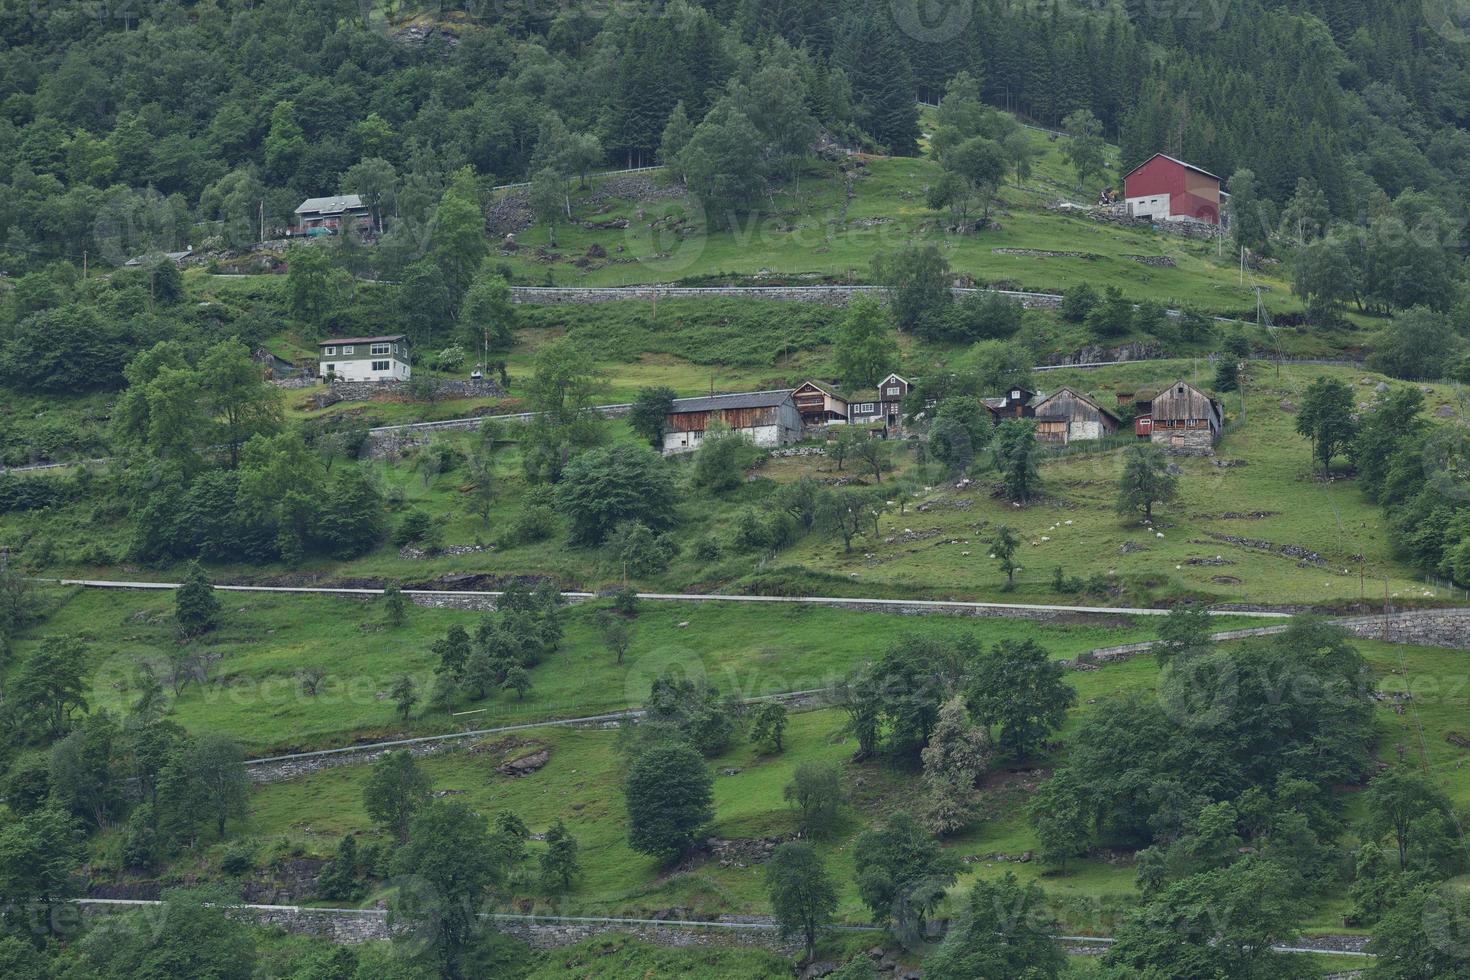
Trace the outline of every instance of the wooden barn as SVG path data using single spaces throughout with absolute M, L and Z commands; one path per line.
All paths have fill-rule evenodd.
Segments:
M 1181 379 L 1163 388 L 1146 404 L 1140 401 L 1140 419 L 1145 417 L 1142 410 L 1146 407 L 1151 441 L 1156 445 L 1167 448 L 1197 451 L 1209 451 L 1218 441 L 1223 423 L 1223 411 L 1219 403 L 1203 390 Z
M 1037 440 L 1065 444 L 1075 441 L 1096 440 L 1115 434 L 1121 426 L 1121 419 L 1092 399 L 1068 387 L 1063 387 L 1051 395 L 1037 397 L 1032 407 L 1037 424 Z
M 813 381 L 807 381 L 791 392 L 804 426 L 819 426 L 848 421 L 848 402 L 825 386 Z
M 1129 216 L 1158 222 L 1187 219 L 1219 225 L 1221 218 L 1222 195 L 1219 176 L 1159 152 L 1124 176 L 1125 204 Z
M 754 392 L 675 399 L 668 415 L 663 450 L 666 455 L 697 450 L 711 426 L 718 426 L 748 436 L 757 446 L 774 447 L 796 441 L 801 437 L 802 421 L 790 390 Z

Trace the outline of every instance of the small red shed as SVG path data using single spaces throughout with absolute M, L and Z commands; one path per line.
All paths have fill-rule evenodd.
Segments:
M 1124 179 L 1126 209 L 1130 216 L 1158 221 L 1189 219 L 1215 224 L 1220 224 L 1221 202 L 1220 178 L 1210 172 L 1159 152 L 1128 173 Z

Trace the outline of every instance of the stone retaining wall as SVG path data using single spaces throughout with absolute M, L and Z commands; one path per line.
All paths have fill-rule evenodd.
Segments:
M 1378 640 L 1401 644 L 1431 646 L 1461 650 L 1470 650 L 1470 609 L 1447 609 L 1438 611 L 1428 610 L 1339 620 L 1338 624 L 1359 638 Z
M 666 947 L 728 947 L 763 948 L 789 957 L 799 952 L 802 944 L 783 940 L 771 929 L 734 929 L 720 926 L 672 925 L 646 923 L 541 921 L 516 917 L 494 918 L 492 927 L 537 949 L 550 949 L 571 945 L 595 936 L 612 933 L 631 935 L 646 942 Z M 392 939 L 395 931 L 389 924 L 387 910 L 314 909 L 301 907 L 252 905 L 236 908 L 234 916 L 264 926 L 276 926 L 290 933 L 317 936 L 337 943 L 351 944 Z M 83 915 L 92 917 L 157 906 L 144 904 L 83 904 Z
M 331 390 L 343 399 L 355 401 L 370 400 L 378 397 L 407 394 L 411 389 L 412 382 L 393 381 L 348 381 L 336 380 L 331 383 Z M 505 392 L 498 382 L 488 378 L 479 380 L 465 379 L 434 379 L 434 390 L 437 396 L 446 398 L 503 397 Z
M 633 300 L 651 301 L 665 299 L 746 299 L 785 302 L 811 303 L 837 307 L 846 307 L 853 296 L 882 295 L 882 287 L 858 285 L 689 287 L 650 285 L 621 287 L 511 287 L 513 302 L 532 304 L 576 304 L 581 305 Z M 957 298 L 978 293 L 998 293 L 1015 299 L 1029 309 L 1059 309 L 1061 296 L 1051 294 L 954 287 L 952 291 Z

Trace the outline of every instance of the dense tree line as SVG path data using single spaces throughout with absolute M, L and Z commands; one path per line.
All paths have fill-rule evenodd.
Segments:
M 743 133 L 768 172 L 789 175 L 815 125 L 902 154 L 917 151 L 916 97 L 935 102 L 961 72 L 979 98 L 1056 126 L 1083 110 L 1123 144 L 1124 169 L 1161 148 L 1226 176 L 1250 167 L 1263 200 L 1284 206 L 1302 177 L 1313 179 L 1333 213 L 1352 217 L 1408 190 L 1429 192 L 1457 213 L 1466 141 L 1465 56 L 1450 40 L 1423 28 L 1419 3 L 1240 1 L 1179 16 L 1161 9 L 1126 18 L 1117 11 L 979 0 L 932 26 L 900 4 L 712 2 L 623 8 L 613 18 L 519 8 L 462 11 L 472 24 L 452 43 L 403 41 L 342 6 L 289 2 L 176 18 L 171 8 L 146 4 L 126 18 L 94 18 L 61 8 L 13 6 L 0 13 L 10 45 L 0 56 L 0 253 L 11 272 L 39 259 L 102 256 L 106 261 L 210 238 L 243 245 L 266 228 L 283 226 L 302 197 L 343 191 L 361 193 L 406 258 L 420 257 L 442 195 L 464 166 L 485 180 L 528 179 L 543 170 L 574 178 L 597 166 L 645 164 L 676 149 L 692 179 L 713 178 L 698 147 Z

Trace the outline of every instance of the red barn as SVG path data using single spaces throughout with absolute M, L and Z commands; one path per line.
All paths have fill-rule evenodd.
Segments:
M 1130 216 L 1158 221 L 1191 219 L 1219 225 L 1221 197 L 1220 178 L 1198 167 L 1159 153 L 1132 170 L 1124 178 L 1126 208 Z

